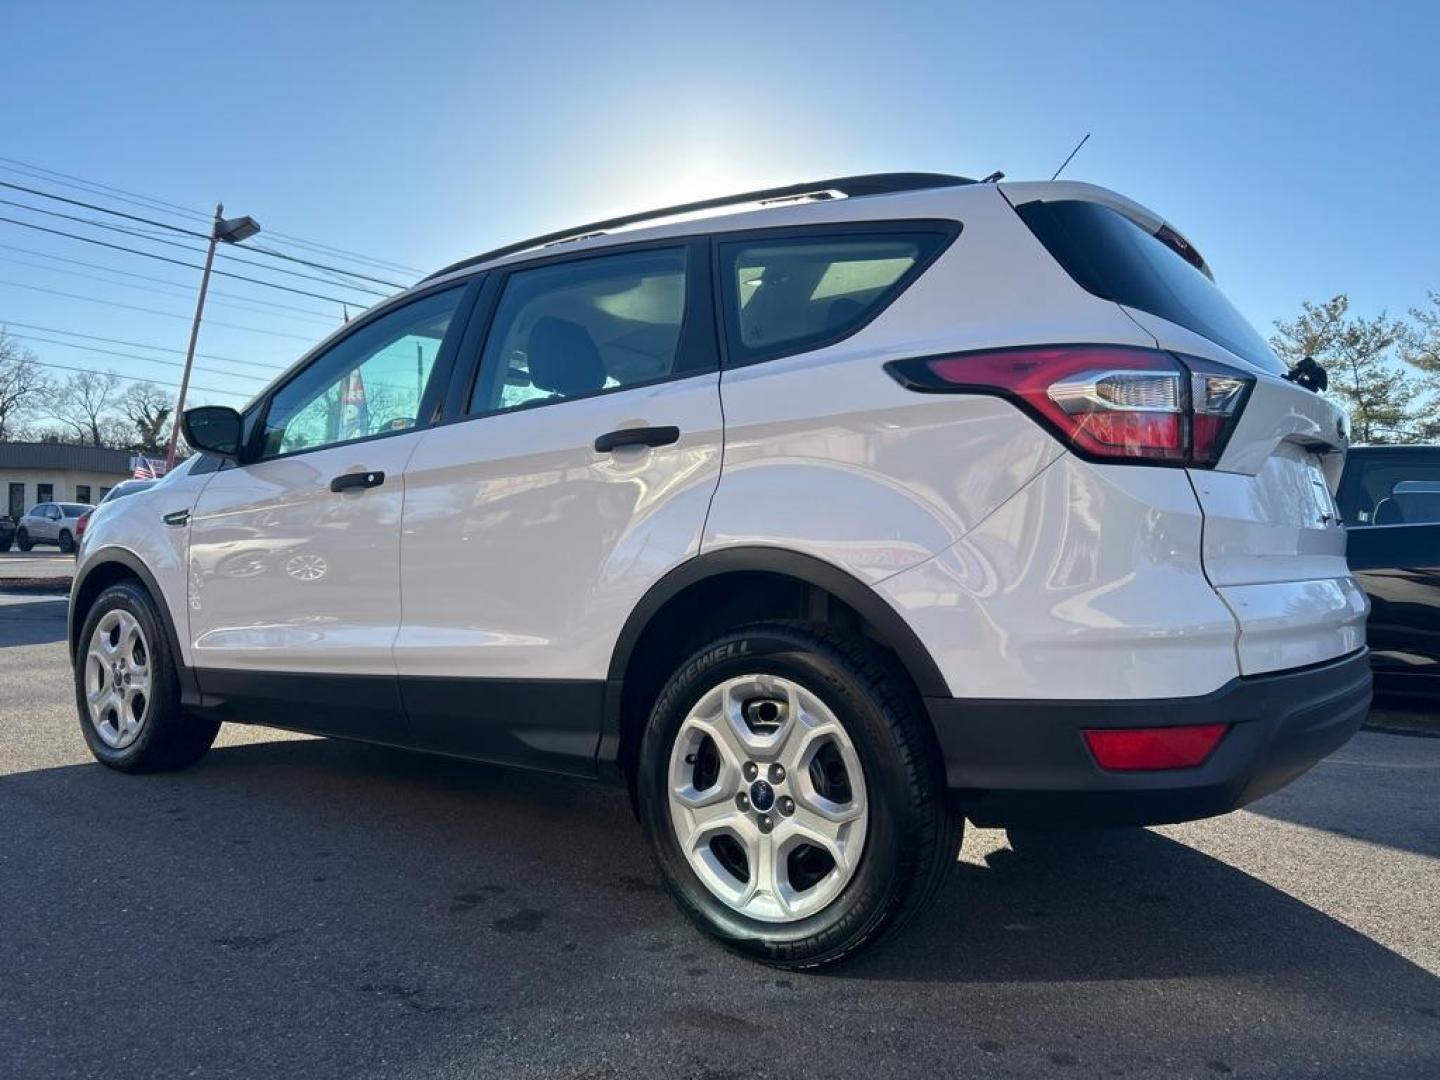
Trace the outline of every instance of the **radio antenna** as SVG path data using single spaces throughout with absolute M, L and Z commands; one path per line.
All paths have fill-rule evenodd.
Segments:
M 1088 140 L 1091 134 L 1087 131 L 1083 137 L 1052 176 L 1050 180 L 1054 181 L 1066 167 Z

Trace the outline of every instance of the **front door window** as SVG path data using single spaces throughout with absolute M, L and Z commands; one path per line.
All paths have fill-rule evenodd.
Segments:
M 464 291 L 463 285 L 416 300 L 360 328 L 317 359 L 277 391 L 267 410 L 262 458 L 271 458 L 413 428 L 416 424 L 425 388 L 447 329 Z

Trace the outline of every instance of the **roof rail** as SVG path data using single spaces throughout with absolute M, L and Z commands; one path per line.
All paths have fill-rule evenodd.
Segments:
M 809 196 L 818 199 L 832 198 L 835 193 L 848 197 L 853 197 L 974 184 L 973 179 L 945 174 L 906 172 L 870 174 L 835 178 L 741 193 L 624 215 L 584 225 L 568 228 L 506 245 L 454 263 L 426 277 L 428 281 L 462 269 L 498 259 L 509 255 L 563 241 L 585 238 L 644 221 L 751 203 L 791 200 Z

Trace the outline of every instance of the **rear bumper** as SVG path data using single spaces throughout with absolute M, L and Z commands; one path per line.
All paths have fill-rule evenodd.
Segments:
M 966 815 L 978 825 L 1142 825 L 1190 820 L 1228 812 L 1282 787 L 1346 742 L 1363 722 L 1372 700 L 1368 652 L 1362 649 L 1344 658 L 1300 669 L 1236 679 L 1212 693 L 1197 697 L 1168 699 L 1023 701 L 926 698 L 943 754 L 949 788 Z M 1082 737 L 1083 729 L 1169 726 L 1217 722 L 1233 725 L 1209 759 L 1197 768 L 1131 773 L 1104 771 L 1095 763 Z

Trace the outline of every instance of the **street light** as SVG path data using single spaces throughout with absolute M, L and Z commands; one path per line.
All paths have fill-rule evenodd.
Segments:
M 217 204 L 202 277 L 177 403 L 166 455 L 166 473 L 174 465 L 179 433 L 198 335 L 216 248 L 219 242 L 237 244 L 260 233 L 260 225 L 248 215 L 230 219 L 223 218 L 223 204 Z

